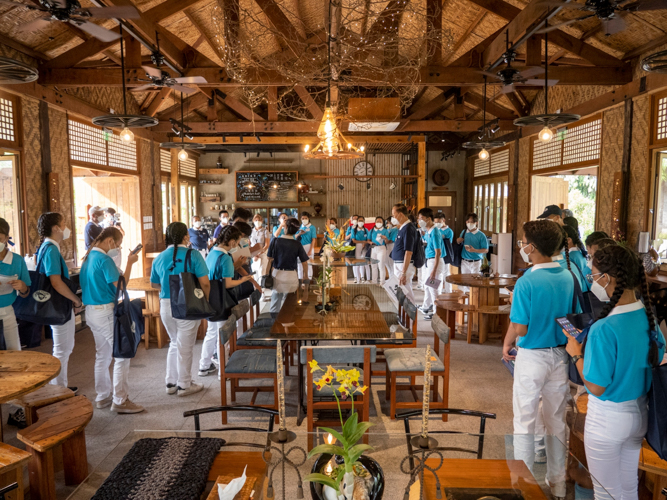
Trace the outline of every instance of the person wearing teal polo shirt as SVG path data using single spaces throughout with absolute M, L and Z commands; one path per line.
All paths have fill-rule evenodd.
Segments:
M 332 239 L 329 234 L 329 232 L 333 235 L 333 237 L 337 240 L 340 235 L 340 229 L 337 228 L 337 221 L 334 217 L 327 220 L 329 231 L 325 235 L 325 243 L 333 243 Z
M 252 275 L 246 275 L 237 280 L 233 280 L 235 272 L 233 259 L 231 254 L 236 252 L 240 241 L 244 234 L 235 226 L 228 226 L 222 229 L 206 260 L 206 264 L 209 270 L 209 281 L 225 279 L 225 288 L 230 289 L 252 279 Z M 202 344 L 202 349 L 199 364 L 198 376 L 206 376 L 216 371 L 216 366 L 212 359 L 216 351 L 220 360 L 218 336 L 219 329 L 223 326 L 224 321 L 218 322 L 208 321 L 208 325 L 206 335 Z
M 446 249 L 445 240 L 449 240 L 452 245 L 454 236 L 453 230 L 447 225 L 446 215 L 442 212 L 438 212 L 435 217 L 435 225 L 440 231 L 443 237 L 443 259 L 447 254 Z M 443 281 L 443 291 L 446 293 L 451 293 L 452 289 L 452 285 L 445 280 L 450 274 L 450 265 L 443 260 L 444 264 Z
M 461 266 L 460 270 L 461 274 L 473 274 L 478 275 L 481 270 L 482 261 L 484 256 L 488 251 L 488 240 L 486 236 L 482 231 L 478 229 L 478 216 L 474 213 L 469 213 L 466 218 L 466 229 L 457 240 L 458 243 L 464 245 L 461 256 Z M 469 287 L 459 287 L 462 291 L 467 292 Z
M 172 315 L 170 296 L 169 276 L 184 273 L 185 258 L 188 251 L 189 238 L 187 225 L 180 222 L 173 222 L 166 228 L 166 239 L 167 249 L 159 254 L 153 262 L 150 279 L 152 287 L 160 290 L 160 316 L 170 338 L 170 342 L 166 366 L 166 394 L 176 394 L 180 396 L 187 396 L 202 390 L 204 385 L 192 382 L 193 349 L 196 339 L 197 331 L 201 321 L 176 319 Z M 191 251 L 191 265 L 187 270 L 193 272 L 199 280 L 199 284 L 207 299 L 210 291 L 209 271 L 203 258 L 199 252 Z
M 378 273 L 380 285 L 384 285 L 385 281 L 385 271 L 387 254 L 386 251 L 386 243 L 389 241 L 388 236 L 389 232 L 384 227 L 384 219 L 378 216 L 375 221 L 375 225 L 370 232 L 369 240 L 372 247 L 371 252 L 371 259 L 379 262 L 376 264 L 371 264 L 372 279 L 372 283 L 378 283 Z
M 652 382 L 652 367 L 658 365 L 664 354 L 665 340 L 657 325 L 652 309 L 645 272 L 639 256 L 627 246 L 613 245 L 596 251 L 592 264 L 592 293 L 605 304 L 599 318 L 590 328 L 584 350 L 576 338 L 568 335 L 567 351 L 581 376 L 589 395 L 584 435 L 584 443 L 589 470 L 594 478 L 595 500 L 618 498 L 638 499 L 638 483 L 637 468 L 643 441 L 647 431 L 648 415 L 647 394 Z M 638 289 L 644 302 L 635 297 Z M 651 341 L 652 331 L 657 342 Z
M 548 220 L 526 222 L 523 227 L 524 237 L 520 253 L 525 263 L 532 262 L 532 270 L 517 280 L 513 295 L 510 317 L 510 325 L 503 345 L 503 360 L 510 361 L 516 358 L 509 354 L 515 341 L 519 347 L 515 362 L 513 393 L 514 435 L 515 458 L 523 460 L 532 471 L 536 454 L 534 436 L 541 397 L 542 401 L 542 415 L 546 431 L 547 480 L 555 497 L 564 498 L 566 490 L 566 449 L 567 429 L 565 421 L 566 402 L 569 396 L 568 357 L 565 348 L 567 340 L 555 320 L 571 312 L 574 294 L 574 281 L 570 273 L 552 260 L 552 256 L 563 243 L 563 233 L 560 225 Z
M 365 218 L 362 216 L 358 216 L 357 223 L 357 227 L 352 229 L 350 233 L 351 244 L 355 246 L 355 259 L 362 259 L 366 258 L 365 251 L 366 247 L 369 243 L 369 232 L 365 228 Z M 369 264 L 362 266 L 353 266 L 353 273 L 355 277 L 355 283 L 364 283 L 371 280 L 371 273 Z M 364 270 L 366 274 L 364 279 Z
M 301 213 L 301 222 L 302 224 L 296 236 L 300 241 L 309 260 L 314 256 L 314 246 L 317 240 L 317 232 L 315 227 L 311 223 L 311 214 L 305 211 Z M 303 273 L 303 266 L 297 266 L 298 276 L 299 282 L 302 282 L 304 278 Z M 308 279 L 312 281 L 313 271 L 312 266 L 309 265 L 307 269 Z
M 357 227 L 357 223 L 359 216 L 355 215 L 351 215 L 353 216 L 350 216 L 350 221 L 348 227 L 346 228 L 345 235 L 346 239 L 350 239 L 352 231 Z
M 278 217 L 279 222 L 278 225 L 274 226 L 272 232 L 272 237 L 276 237 L 275 238 L 283 236 L 285 233 L 285 227 L 288 217 L 285 213 L 280 213 Z
M 117 286 L 120 274 L 113 258 L 120 253 L 123 237 L 119 229 L 107 226 L 93 241 L 88 251 L 84 256 L 80 273 L 80 282 L 83 302 L 86 307 L 86 321 L 93 334 L 96 348 L 95 370 L 96 407 L 100 409 L 111 406 L 111 411 L 122 414 L 138 413 L 144 411 L 143 407 L 132 402 L 128 397 L 130 358 L 114 358 L 113 385 L 109 373 L 112 358 L 114 339 L 114 307 L 116 303 Z M 133 264 L 139 260 L 137 254 L 129 254 L 124 278 L 129 281 Z
M 10 240 L 10 227 L 8 222 L 0 217 L 0 320 L 3 324 L 4 337 L 7 350 L 21 350 L 21 346 L 16 319 L 12 305 L 16 299 L 18 293 L 23 299 L 29 295 L 31 281 L 25 261 L 20 255 L 14 253 L 9 250 Z
M 567 236 L 568 257 L 571 264 L 572 272 L 581 277 L 582 285 L 582 292 L 586 292 L 589 291 L 589 285 L 585 278 L 588 273 L 587 268 L 587 261 L 582 252 L 583 244 L 576 229 L 568 225 L 564 225 L 563 228 Z
M 443 238 L 441 233 L 434 223 L 434 214 L 432 208 L 424 208 L 418 211 L 418 223 L 421 229 L 425 232 L 424 239 L 426 243 L 425 254 L 426 262 L 422 280 L 422 284 L 424 291 L 424 298 L 421 310 L 424 314 L 424 320 L 431 320 L 436 297 L 441 293 L 444 279 L 443 273 L 445 265 L 443 260 L 444 250 Z M 427 284 L 432 280 L 441 280 L 436 289 Z
M 61 370 L 58 376 L 51 380 L 51 384 L 67 387 L 68 379 L 68 361 L 74 347 L 75 333 L 75 315 L 84 303 L 69 288 L 62 280 L 62 276 L 69 279 L 69 272 L 60 250 L 60 245 L 71 236 L 71 231 L 66 225 L 64 217 L 60 213 L 50 212 L 41 215 L 38 221 L 37 228 L 40 239 L 40 245 L 37 251 L 37 267 L 41 266 L 41 270 L 49 279 L 52 286 L 59 294 L 72 301 L 74 308 L 70 320 L 62 325 L 51 325 L 53 341 L 53 355 L 61 362 Z M 79 389 L 76 387 L 70 387 L 75 392 Z
M 394 218 L 390 216 L 386 220 L 387 237 L 386 246 L 387 249 L 386 266 L 389 278 L 395 276 L 394 269 L 394 262 L 391 256 L 394 246 L 395 241 L 399 230 L 398 225 L 398 221 Z

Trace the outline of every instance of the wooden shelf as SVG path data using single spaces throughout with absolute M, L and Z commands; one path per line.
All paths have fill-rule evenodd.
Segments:
M 229 169 L 225 168 L 215 168 L 211 169 L 199 169 L 199 174 L 202 175 L 213 175 L 220 174 L 225 175 L 229 174 Z
M 217 196 L 210 196 L 206 197 L 200 197 L 200 203 L 216 202 L 220 202 L 221 201 L 221 197 Z

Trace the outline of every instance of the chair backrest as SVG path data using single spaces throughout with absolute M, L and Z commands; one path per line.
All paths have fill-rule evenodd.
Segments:
M 400 307 L 401 306 L 402 307 L 406 297 L 401 287 L 398 287 L 397 291 L 396 292 L 396 296 Z
M 231 309 L 231 313 L 238 319 L 242 319 L 248 312 L 250 308 L 249 304 L 247 300 L 242 300 L 235 306 Z
M 307 360 L 307 354 L 308 350 L 312 350 L 312 356 L 315 361 L 322 364 L 337 364 L 360 363 L 364 363 L 364 350 L 370 348 L 371 363 L 376 362 L 377 346 L 317 346 L 315 347 L 301 347 L 300 355 L 302 364 L 306 364 Z
M 478 455 L 477 459 L 483 459 L 483 450 L 486 419 L 496 419 L 496 414 L 492 413 L 488 413 L 471 410 L 457 409 L 442 408 L 438 409 L 429 409 L 429 415 L 443 415 L 441 414 L 468 416 L 480 418 L 480 422 L 479 433 L 476 435 L 464 432 L 449 430 L 438 431 L 429 429 L 429 434 L 455 434 L 468 435 L 478 438 L 478 444 L 477 449 L 471 449 L 461 448 L 457 446 L 451 447 L 437 447 L 436 450 L 464 452 Z M 421 409 L 400 414 L 396 414 L 396 419 L 403 419 L 404 423 L 405 432 L 407 436 L 414 435 L 410 429 L 410 419 L 418 417 L 421 423 L 422 413 Z M 407 443 L 409 455 L 413 455 L 413 451 L 409 437 Z M 415 466 L 410 458 L 410 464 L 413 468 Z
M 260 301 L 262 296 L 262 293 L 258 290 L 254 290 L 250 296 L 250 306 L 253 307 L 257 305 Z
M 233 314 L 228 317 L 228 318 L 220 329 L 219 331 L 220 337 L 220 341 L 221 345 L 225 345 L 229 340 L 234 333 L 236 329 L 237 317 Z
M 434 331 L 435 335 L 446 345 L 449 341 L 450 333 L 450 329 L 448 325 L 436 314 L 434 314 L 431 321 L 431 325 Z
M 406 296 L 403 306 L 408 317 L 410 318 L 411 322 L 416 322 L 417 316 L 417 308 L 415 304 L 413 304 Z

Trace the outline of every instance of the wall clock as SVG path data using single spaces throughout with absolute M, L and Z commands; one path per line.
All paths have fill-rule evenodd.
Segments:
M 432 178 L 434 183 L 438 186 L 442 186 L 446 185 L 449 181 L 450 177 L 449 173 L 444 169 L 438 169 L 433 173 Z
M 353 174 L 358 182 L 367 182 L 371 179 L 367 176 L 372 176 L 374 172 L 374 168 L 369 162 L 365 161 L 361 161 L 354 165 L 353 170 Z

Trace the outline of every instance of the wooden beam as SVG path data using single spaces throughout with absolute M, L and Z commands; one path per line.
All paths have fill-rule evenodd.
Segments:
M 278 122 L 278 109 L 277 105 L 278 95 L 278 88 L 273 86 L 267 88 L 268 95 L 267 99 L 268 115 L 268 121 L 273 122 Z
M 634 58 L 639 56 L 648 51 L 667 43 L 667 35 L 659 37 L 643 45 L 624 54 L 623 61 L 627 61 Z
M 166 0 L 145 12 L 144 15 L 147 21 L 157 24 L 163 20 L 195 5 L 203 1 L 204 0 Z
M 217 101 L 212 93 L 208 101 L 207 112 L 206 120 L 210 122 L 217 121 L 218 117 L 216 103 Z
M 497 104 L 487 100 L 486 107 L 486 111 L 496 117 L 501 119 L 512 120 L 516 117 L 513 112 Z M 464 97 L 465 101 L 482 110 L 484 105 L 484 98 L 478 94 L 468 92 Z
M 170 149 L 171 191 L 170 196 L 171 198 L 172 222 L 180 221 L 180 183 L 179 170 L 178 149 Z
M 297 29 L 293 25 L 277 4 L 272 0 L 254 0 L 262 10 L 269 21 L 274 27 L 276 31 L 276 35 L 280 37 L 297 58 L 303 56 L 303 50 L 305 41 Z
M 417 183 L 417 210 L 426 207 L 426 143 L 418 143 L 417 170 L 418 176 Z
M 517 89 L 515 92 L 511 92 L 507 94 L 505 94 L 513 108 L 520 117 L 527 115 L 529 111 L 528 106 L 526 106 L 522 100 L 519 95 L 519 91 Z
M 208 104 L 209 96 L 202 92 L 193 95 L 184 101 L 184 110 L 192 111 Z M 172 118 L 181 121 L 181 104 L 179 98 L 178 102 L 165 110 L 158 114 L 158 118 L 165 123 L 169 123 L 168 120 Z M 168 130 L 171 130 L 171 125 L 169 125 Z
M 294 88 L 297 93 L 310 112 L 314 120 L 320 121 L 323 116 L 323 112 L 306 88 L 301 85 L 296 85 Z
M 441 64 L 442 56 L 442 41 L 441 37 L 442 27 L 442 13 L 441 0 L 426 0 L 427 30 L 430 34 L 427 39 L 427 43 L 428 65 L 437 65 Z
M 412 135 L 411 140 L 408 140 L 409 135 L 361 135 L 347 134 L 346 137 L 356 144 L 365 143 L 395 143 L 404 144 L 425 142 L 425 136 L 421 135 Z M 318 140 L 313 134 L 305 136 L 262 136 L 260 144 L 303 145 L 308 144 L 312 144 Z M 195 142 L 205 144 L 228 144 L 232 145 L 245 144 L 258 144 L 254 137 L 226 136 L 224 138 L 219 136 L 215 137 L 196 137 L 193 141 L 189 141 L 186 137 L 185 142 Z M 163 139 L 167 140 L 166 135 Z
M 12 48 L 17 51 L 36 59 L 40 61 L 48 61 L 50 58 L 46 55 L 22 44 L 15 40 L 11 38 L 4 35 L 0 34 L 0 43 Z
M 473 21 L 462 35 L 457 41 L 449 52 L 449 54 L 443 61 L 443 66 L 451 59 L 461 46 L 468 38 L 472 32 L 483 20 L 487 13 L 483 8 L 478 13 Z
M 126 33 L 124 42 L 125 54 L 125 65 L 129 67 L 141 67 L 142 63 L 141 56 L 141 46 L 140 42 L 130 35 Z
M 222 60 L 224 56 L 221 53 L 219 47 L 212 38 L 210 38 L 201 25 L 194 17 L 192 13 L 188 10 L 185 10 L 184 13 L 187 18 L 194 27 L 205 39 L 207 43 L 211 48 L 216 55 Z
M 406 120 L 412 121 L 413 120 L 422 120 L 444 108 L 446 104 L 451 100 L 452 94 L 447 92 L 443 92 L 426 103 L 406 118 Z
M 368 45 L 373 45 L 377 43 L 382 36 L 388 33 L 397 33 L 401 21 L 402 15 L 409 0 L 390 0 L 371 26 L 368 31 L 365 38 Z
M 532 35 L 526 42 L 526 60 L 525 62 L 527 66 L 541 66 L 542 62 L 542 42 L 543 38 L 539 35 Z
M 145 112 L 149 116 L 154 117 L 166 98 L 171 94 L 172 89 L 168 87 L 163 87 L 158 93 L 151 103 L 150 103 Z
M 229 108 L 233 111 L 247 120 L 258 122 L 265 122 L 266 120 L 251 109 L 242 102 L 234 97 L 220 90 L 216 90 L 215 92 L 218 99 Z

